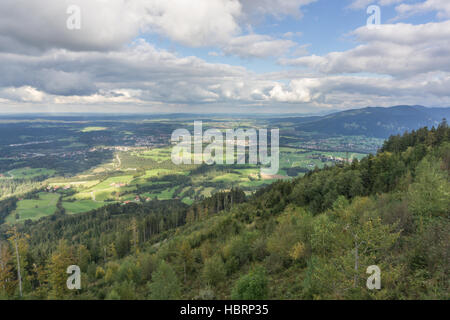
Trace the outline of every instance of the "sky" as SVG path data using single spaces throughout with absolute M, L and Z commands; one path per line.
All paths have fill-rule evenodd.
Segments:
M 230 113 L 273 114 L 294 113 L 313 114 L 372 106 L 421 105 L 432 107 L 450 107 L 450 0 L 39 0 L 0 0 L 0 113 L 62 113 L 66 112 L 127 113 Z

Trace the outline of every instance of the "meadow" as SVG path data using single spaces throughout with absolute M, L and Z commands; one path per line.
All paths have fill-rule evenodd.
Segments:
M 49 177 L 55 174 L 56 171 L 54 170 L 42 168 L 36 168 L 24 167 L 26 168 L 21 168 L 15 169 L 5 172 L 3 177 L 0 177 L 0 179 L 5 179 L 6 178 L 23 180 L 32 179 L 45 176 L 45 177 Z
M 59 194 L 42 192 L 37 194 L 37 199 L 26 199 L 18 201 L 17 208 L 14 213 L 13 213 L 6 218 L 6 223 L 17 223 L 22 222 L 29 219 L 32 220 L 36 220 L 42 217 L 48 216 L 54 214 L 57 208 L 56 205 L 60 196 Z
M 22 221 L 53 214 L 56 210 L 54 206 L 59 201 L 66 214 L 77 214 L 87 212 L 112 203 L 145 202 L 152 200 L 178 200 L 186 204 L 191 204 L 206 198 L 218 192 L 225 192 L 237 187 L 249 195 L 264 186 L 279 180 L 288 180 L 303 175 L 309 171 L 353 159 L 360 159 L 367 154 L 356 150 L 369 148 L 379 140 L 360 137 L 331 137 L 327 140 L 308 132 L 296 132 L 290 128 L 292 123 L 284 123 L 284 134 L 281 138 L 280 157 L 280 167 L 277 175 L 261 175 L 259 165 L 175 165 L 171 158 L 172 148 L 169 143 L 171 130 L 184 126 L 191 130 L 192 121 L 149 120 L 125 121 L 96 121 L 64 123 L 59 127 L 58 122 L 18 124 L 18 130 L 28 130 L 28 125 L 38 129 L 38 134 L 47 128 L 51 134 L 41 138 L 46 144 L 33 144 L 36 138 L 31 135 L 19 134 L 19 141 L 8 141 L 17 145 L 15 151 L 24 153 L 33 152 L 33 156 L 27 156 L 21 161 L 0 158 L 0 169 L 0 183 L 3 195 L 20 197 L 16 210 L 9 215 L 8 222 Z M 240 121 L 235 119 L 221 119 L 216 121 L 203 121 L 203 129 L 214 128 L 263 128 L 272 126 L 265 120 Z M 40 193 L 43 189 L 53 192 L 51 197 Z M 19 185 L 29 181 L 32 189 Z M 52 154 L 59 153 L 58 158 L 48 155 L 49 150 Z M 48 154 L 37 158 L 36 154 Z M 40 199 L 34 199 L 38 193 Z
M 6 218 L 8 223 L 22 222 L 28 219 L 34 220 L 54 213 L 59 197 L 66 214 L 77 214 L 87 212 L 115 202 L 122 203 L 177 199 L 188 205 L 208 197 L 218 192 L 227 191 L 234 187 L 239 187 L 248 195 L 265 185 L 271 184 L 278 179 L 289 179 L 302 175 L 307 171 L 316 168 L 322 168 L 326 165 L 332 165 L 343 159 L 362 158 L 365 154 L 338 152 L 314 151 L 293 147 L 281 147 L 280 152 L 280 169 L 278 175 L 273 177 L 260 175 L 260 166 L 253 165 L 209 166 L 203 165 L 175 166 L 171 160 L 171 147 L 161 147 L 159 148 L 131 148 L 127 151 L 119 151 L 114 154 L 112 159 L 70 178 L 52 178 L 48 180 L 48 185 L 54 193 L 39 193 L 39 199 L 26 199 L 18 202 L 17 209 Z M 38 168 L 21 168 L 12 170 L 6 173 L 3 179 L 25 179 L 44 175 L 51 176 L 55 174 L 54 170 Z M 88 131 L 99 129 L 92 127 Z

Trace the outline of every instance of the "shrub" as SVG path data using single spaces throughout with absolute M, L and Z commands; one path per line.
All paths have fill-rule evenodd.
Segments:
M 268 282 L 266 274 L 263 268 L 260 267 L 243 276 L 237 281 L 237 283 L 232 291 L 231 298 L 235 300 L 263 300 L 267 298 L 268 292 Z

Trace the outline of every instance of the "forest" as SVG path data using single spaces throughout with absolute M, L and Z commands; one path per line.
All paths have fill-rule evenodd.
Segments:
M 361 159 L 313 170 L 298 178 L 276 182 L 248 196 L 239 188 L 217 193 L 190 206 L 178 200 L 153 200 L 147 203 L 115 203 L 83 214 L 67 215 L 62 207 L 54 215 L 16 225 L 0 224 L 0 299 L 13 299 L 238 299 L 449 299 L 450 234 L 450 130 L 445 120 L 437 127 L 420 129 L 401 135 L 391 136 L 377 153 Z M 367 266 L 377 265 L 381 271 L 381 290 L 369 290 L 366 286 Z M 80 290 L 69 290 L 66 285 L 68 275 L 65 270 L 71 265 L 79 265 L 82 277 Z M 16 199 L 0 201 L 0 220 L 14 210 Z

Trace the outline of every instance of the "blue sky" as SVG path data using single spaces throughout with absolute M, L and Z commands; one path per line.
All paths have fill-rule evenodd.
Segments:
M 290 113 L 312 113 L 370 106 L 389 106 L 399 104 L 420 104 L 430 106 L 450 106 L 450 64 L 450 0 L 245 0 L 109 0 L 61 0 L 23 1 L 20 8 L 14 0 L 3 0 L 0 4 L 0 71 L 3 76 L 0 80 L 0 113 L 35 112 L 202 112 L 206 109 L 215 112 Z M 367 27 L 367 7 L 377 4 L 381 11 L 381 26 L 374 30 Z

